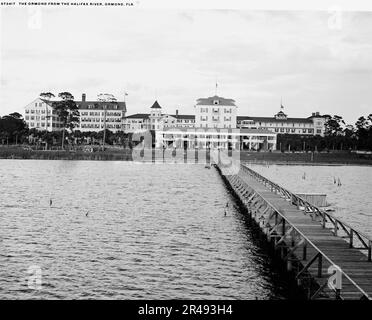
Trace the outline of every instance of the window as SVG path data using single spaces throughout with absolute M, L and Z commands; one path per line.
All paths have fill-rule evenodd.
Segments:
M 24 113 L 29 114 L 29 110 L 28 109 L 24 111 L 26 112 Z
M 214 105 L 218 105 L 219 104 L 219 100 L 214 100 L 213 103 Z
M 316 130 L 317 134 L 321 134 L 321 129 L 318 129 Z

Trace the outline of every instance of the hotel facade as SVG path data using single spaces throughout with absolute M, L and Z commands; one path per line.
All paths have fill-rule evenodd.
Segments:
M 272 117 L 260 117 L 238 116 L 237 119 L 237 127 L 242 129 L 246 128 L 257 129 L 265 129 L 269 130 L 278 134 L 292 134 L 309 136 L 313 135 L 317 135 L 324 136 L 325 130 L 325 126 L 326 118 L 322 116 L 317 112 L 312 113 L 312 115 L 307 118 L 289 118 L 282 110 Z
M 326 119 L 317 112 L 306 118 L 290 118 L 284 113 L 282 105 L 280 111 L 272 117 L 260 117 L 238 116 L 236 102 L 232 99 L 227 99 L 216 95 L 211 97 L 198 99 L 194 107 L 194 115 L 180 115 L 177 110 L 175 114 L 167 114 L 162 112 L 162 108 L 157 101 L 150 107 L 150 112 L 133 114 L 124 118 L 124 130 L 131 133 L 155 130 L 156 146 L 161 147 L 172 145 L 180 147 L 197 148 L 225 148 L 253 150 L 276 150 L 277 134 L 291 134 L 307 136 L 316 135 L 324 136 Z
M 197 99 L 194 109 L 194 114 L 179 114 L 178 110 L 173 114 L 164 113 L 161 105 L 156 101 L 152 104 L 148 113 L 139 113 L 126 116 L 126 102 L 116 102 L 88 101 L 83 93 L 81 101 L 76 101 L 80 116 L 79 126 L 75 129 L 84 132 L 93 131 L 97 132 L 106 129 L 114 132 L 121 131 L 128 133 L 138 133 L 151 130 L 155 131 L 156 147 L 164 147 L 181 144 L 185 147 L 196 148 L 235 148 L 251 150 L 276 150 L 277 134 L 292 134 L 306 136 L 319 135 L 324 137 L 326 118 L 317 112 L 306 118 L 291 118 L 285 114 L 282 105 L 280 111 L 272 117 L 254 117 L 237 115 L 237 105 L 233 99 L 227 99 L 216 95 L 206 98 Z M 63 125 L 52 106 L 52 101 L 38 98 L 25 107 L 25 120 L 30 129 L 34 128 L 40 130 L 55 131 L 62 130 Z
M 95 100 L 89 101 L 86 100 L 86 94 L 82 94 L 82 98 L 81 101 L 75 101 L 79 111 L 79 125 L 75 129 L 83 132 L 94 131 L 96 132 L 104 130 L 105 127 L 113 132 L 124 131 L 123 122 L 126 112 L 126 102 L 104 102 Z M 24 116 L 25 121 L 29 128 L 32 129 L 52 131 L 58 131 L 63 129 L 63 124 L 52 106 L 53 100 L 47 100 L 39 97 L 30 103 L 25 107 Z

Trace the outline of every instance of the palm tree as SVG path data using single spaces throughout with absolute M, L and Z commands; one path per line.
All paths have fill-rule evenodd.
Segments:
M 44 100 L 50 101 L 50 99 L 55 97 L 55 95 L 53 93 L 49 92 L 43 92 L 42 94 L 41 92 L 39 96 Z M 48 119 L 52 116 L 48 115 L 48 102 L 46 105 L 46 113 L 45 120 L 46 118 L 45 128 L 48 132 Z
M 79 111 L 77 106 L 71 93 L 67 92 L 62 92 L 58 94 L 59 99 L 61 97 L 61 101 L 53 102 L 52 106 L 56 112 L 59 119 L 62 123 L 63 130 L 62 133 L 62 149 L 64 149 L 65 131 L 67 129 L 73 130 L 77 126 L 79 122 Z
M 98 97 L 98 101 L 103 102 L 104 104 L 103 109 L 104 107 L 104 124 L 103 141 L 103 151 L 105 150 L 106 132 L 106 122 L 107 106 L 117 102 L 117 99 L 113 96 L 115 95 L 111 94 L 106 93 L 104 94 L 99 94 Z

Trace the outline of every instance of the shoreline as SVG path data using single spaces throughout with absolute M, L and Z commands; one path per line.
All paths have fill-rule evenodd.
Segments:
M 325 153 L 292 153 L 270 152 L 250 152 L 242 151 L 240 155 L 240 161 L 253 164 L 282 165 L 340 166 L 358 165 L 367 166 L 372 166 L 372 157 L 360 155 L 346 151 L 344 152 L 340 151 Z M 42 150 L 26 150 L 18 146 L 11 146 L 7 147 L 0 147 L 0 159 L 29 160 L 65 160 L 98 161 L 124 161 L 143 162 L 141 161 L 134 161 L 132 156 L 133 150 L 129 149 L 110 148 L 104 151 L 86 152 L 82 151 Z M 158 149 L 152 152 L 157 163 L 162 157 L 155 158 L 156 153 L 162 151 Z M 183 159 L 183 154 L 178 154 L 177 162 Z M 152 162 L 150 158 L 147 162 Z

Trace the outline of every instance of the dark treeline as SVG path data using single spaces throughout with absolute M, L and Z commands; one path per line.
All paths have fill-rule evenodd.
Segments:
M 132 148 L 133 144 L 132 139 L 132 134 L 121 131 L 114 133 L 109 130 L 97 132 L 82 132 L 74 129 L 49 132 L 28 128 L 20 113 L 15 112 L 0 118 L 0 145 L 18 144 L 29 145 L 39 149 L 69 149 L 84 146 L 99 146 L 103 144 L 103 139 L 105 139 L 105 144 L 113 146 L 118 146 L 126 148 Z M 284 151 L 316 151 L 351 150 L 363 150 L 372 151 L 372 114 L 366 117 L 360 117 L 354 126 L 350 125 L 346 125 L 342 118 L 336 115 L 332 117 L 328 116 L 325 127 L 325 136 L 308 136 L 285 134 L 279 134 L 277 141 L 277 149 Z
M 284 151 L 322 151 L 345 150 L 361 150 L 372 151 L 372 113 L 366 117 L 363 116 L 358 119 L 354 126 L 352 125 L 346 125 L 342 117 L 335 115 L 332 117 L 328 115 L 326 116 L 327 120 L 325 124 L 325 133 L 324 137 L 318 136 L 308 136 L 284 134 L 284 135 L 279 134 L 277 140 L 277 149 Z
M 0 118 L 0 140 L 1 144 L 26 144 L 34 147 L 32 149 L 72 149 L 76 150 L 84 146 L 90 146 L 90 151 L 96 150 L 95 146 L 101 146 L 104 150 L 106 145 L 111 145 L 120 146 L 126 148 L 132 148 L 132 135 L 121 131 L 114 133 L 108 129 L 97 132 L 82 132 L 75 129 L 79 124 L 79 111 L 73 96 L 70 92 L 62 92 L 58 94 L 60 100 L 51 102 L 53 108 L 62 124 L 62 130 L 49 132 L 46 130 L 29 129 L 23 119 L 21 114 L 15 113 Z M 39 95 L 42 98 L 49 101 L 56 96 L 50 92 L 44 92 Z M 112 99 L 111 95 L 107 95 L 103 98 Z M 106 102 L 111 104 L 111 100 Z
M 19 144 L 32 146 L 37 149 L 62 149 L 62 141 L 64 141 L 64 148 L 70 149 L 79 146 L 89 145 L 93 147 L 102 145 L 104 134 L 104 130 L 97 132 L 82 132 L 78 130 L 74 130 L 70 132 L 66 130 L 64 134 L 62 130 L 50 132 L 46 131 L 42 131 L 35 129 L 29 129 L 22 117 L 19 113 L 14 113 L 0 118 L 0 144 L 5 145 L 15 145 Z M 126 148 L 132 148 L 132 134 L 121 131 L 114 133 L 106 128 L 106 134 L 105 141 L 107 145 L 116 146 L 120 146 Z

